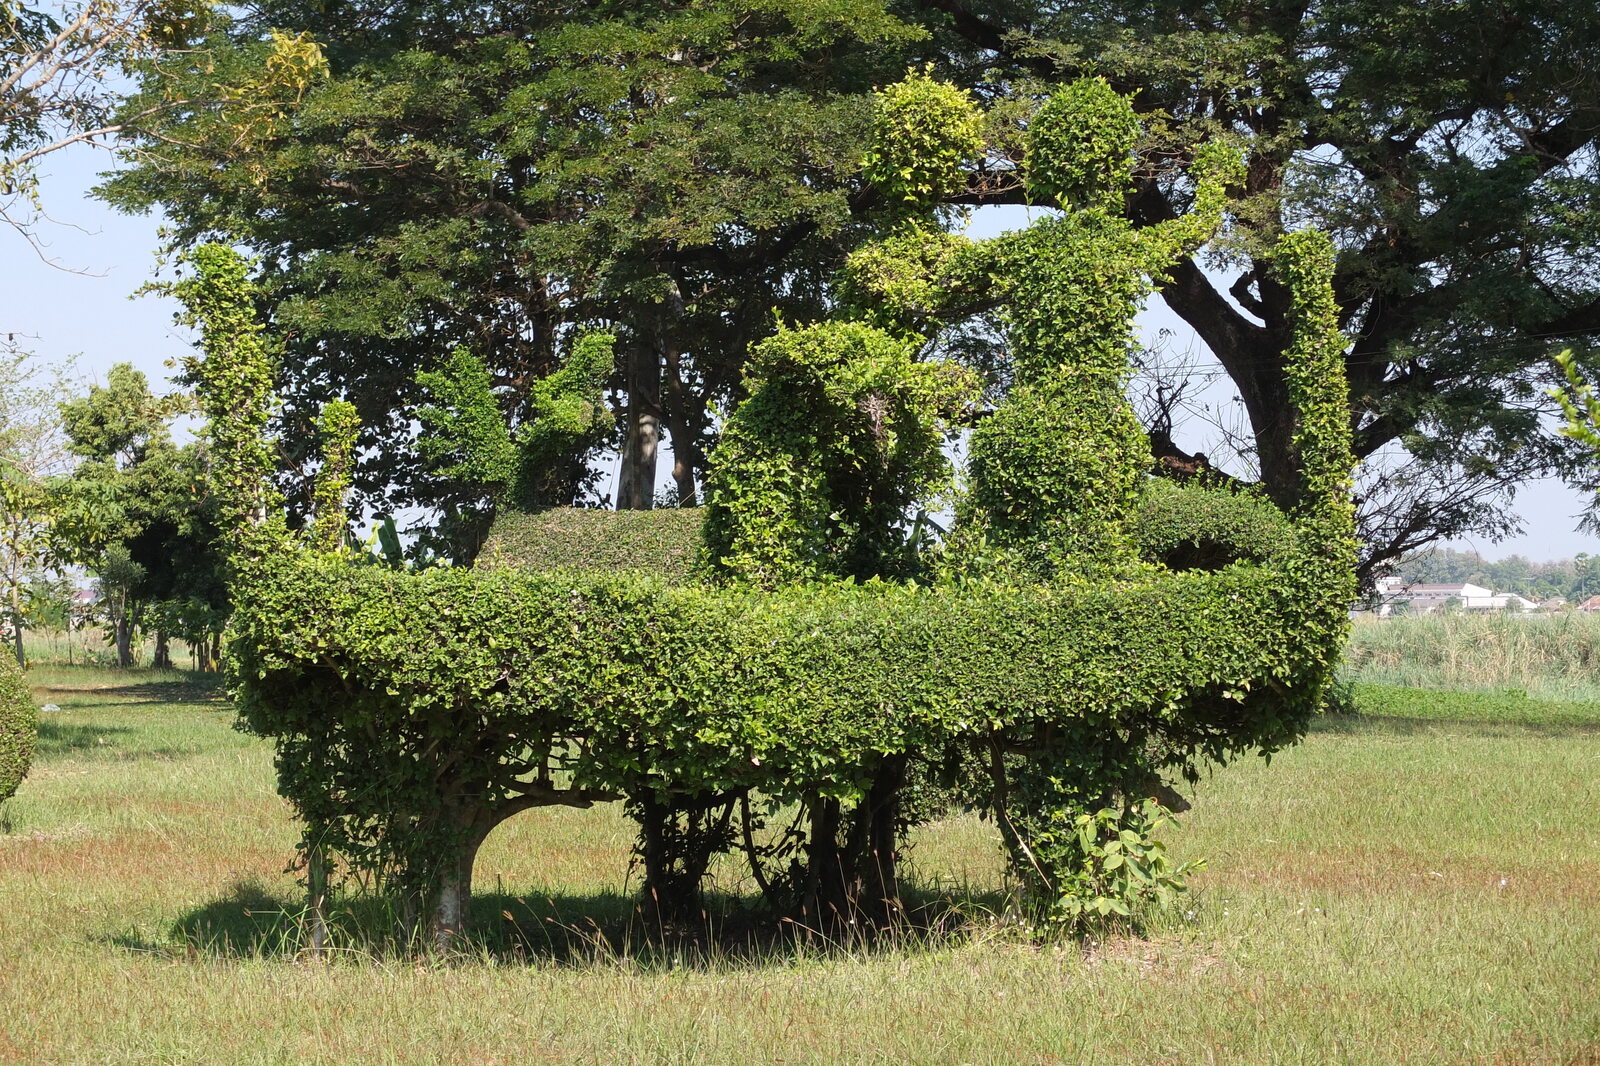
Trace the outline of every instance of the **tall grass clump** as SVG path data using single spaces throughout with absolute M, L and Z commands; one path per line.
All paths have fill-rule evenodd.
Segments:
M 1433 689 L 1522 689 L 1533 695 L 1572 699 L 1600 699 L 1600 616 L 1566 612 L 1547 615 L 1523 615 L 1507 613 L 1446 614 L 1362 620 L 1353 627 L 1346 658 L 1346 678 L 1361 682 Z

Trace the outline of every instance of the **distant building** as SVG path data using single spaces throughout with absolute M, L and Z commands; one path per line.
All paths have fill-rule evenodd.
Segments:
M 1378 601 L 1376 613 L 1382 617 L 1398 613 L 1429 614 L 1447 607 L 1470 612 L 1505 611 L 1525 612 L 1537 609 L 1537 604 L 1517 594 L 1496 594 L 1492 590 L 1470 583 L 1449 584 L 1439 583 L 1420 583 L 1406 584 L 1394 578 L 1383 578 L 1377 583 Z M 1597 605 L 1595 609 L 1600 610 L 1600 595 L 1593 598 Z
M 1583 612 L 1593 612 L 1600 611 L 1600 595 L 1595 595 L 1589 597 L 1577 605 L 1576 610 Z

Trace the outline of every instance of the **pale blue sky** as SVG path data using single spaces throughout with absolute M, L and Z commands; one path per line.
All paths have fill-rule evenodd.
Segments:
M 170 377 L 169 363 L 187 351 L 186 333 L 172 325 L 173 302 L 153 295 L 129 299 L 155 271 L 159 219 L 121 217 L 87 195 L 97 171 L 109 165 L 110 156 L 85 147 L 44 158 L 43 199 L 53 219 L 36 228 L 45 255 L 59 267 L 47 266 L 16 233 L 0 229 L 0 330 L 14 333 L 19 344 L 52 361 L 78 354 L 78 369 L 85 378 L 101 378 L 114 362 L 129 361 L 158 383 Z M 1576 519 L 1585 499 L 1556 481 L 1530 483 L 1517 497 L 1526 532 L 1496 544 L 1474 540 L 1453 546 L 1474 549 L 1491 559 L 1518 553 L 1542 561 L 1600 550 L 1600 540 L 1576 531 Z M 1206 352 L 1191 330 L 1156 300 L 1138 321 L 1146 339 L 1170 330 L 1165 342 L 1178 352 Z M 1180 429 L 1180 444 L 1216 456 L 1222 451 L 1198 429 L 1188 436 Z M 974 226 L 974 235 L 986 235 L 1010 219 L 982 218 Z M 1230 400 L 1224 389 L 1212 388 L 1203 400 L 1224 409 Z

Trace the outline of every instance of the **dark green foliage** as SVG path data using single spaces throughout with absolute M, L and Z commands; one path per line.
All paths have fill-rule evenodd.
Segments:
M 692 580 L 701 550 L 701 528 L 705 511 L 689 508 L 613 512 L 593 509 L 554 508 L 537 512 L 507 512 L 498 517 L 476 564 L 480 568 L 537 571 L 582 571 L 591 573 L 651 575 L 673 585 Z
M 37 710 L 31 694 L 22 677 L 20 667 L 9 655 L 0 655 L 0 803 L 13 796 L 28 771 L 34 753 L 38 727 Z
M 588 478 L 585 460 L 589 452 L 614 425 L 601 391 L 613 373 L 615 335 L 590 331 L 580 336 L 560 367 L 532 384 L 522 399 L 523 420 L 510 429 L 487 365 L 465 348 L 456 347 L 442 371 L 419 373 L 418 380 L 431 401 L 416 410 L 424 431 L 417 447 L 434 473 L 482 496 L 490 507 L 508 503 L 522 510 L 572 505 Z
M 263 259 L 263 308 L 285 342 L 279 426 L 307 425 L 330 397 L 357 403 L 368 448 L 356 477 L 360 505 L 381 513 L 416 504 L 449 515 L 452 554 L 466 558 L 482 525 L 458 516 L 490 507 L 481 485 L 432 466 L 410 415 L 424 402 L 421 375 L 444 372 L 457 345 L 470 349 L 490 372 L 504 429 L 528 424 L 537 384 L 560 370 L 571 333 L 598 327 L 616 333 L 620 411 L 603 411 L 613 431 L 651 414 L 673 442 L 679 499 L 692 500 L 715 429 L 707 406 L 734 400 L 748 344 L 771 331 L 774 307 L 792 321 L 823 315 L 827 281 L 859 232 L 853 202 L 872 117 L 871 88 L 899 77 L 921 32 L 878 0 L 714 0 L 680 3 L 354 5 L 334 11 L 319 0 L 269 0 L 234 21 L 217 12 L 205 39 L 149 68 L 129 112 L 156 111 L 131 170 L 111 179 L 107 195 L 128 209 L 164 208 L 180 247 L 223 238 Z M 310 466 L 299 435 L 280 433 L 292 467 Z M 320 44 L 320 66 L 290 44 Z M 273 60 L 308 76 L 272 78 Z M 563 454 L 557 464 L 562 482 L 576 457 Z M 556 493 L 540 505 L 572 503 Z

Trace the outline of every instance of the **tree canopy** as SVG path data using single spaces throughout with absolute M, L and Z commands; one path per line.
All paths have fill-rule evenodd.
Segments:
M 219 22 L 185 69 L 152 71 L 135 109 L 164 94 L 217 102 L 179 112 L 107 191 L 123 207 L 164 206 L 182 243 L 224 237 L 258 252 L 274 329 L 285 342 L 282 424 L 306 424 L 328 398 L 354 401 L 365 429 L 356 485 L 363 501 L 383 511 L 415 503 L 452 513 L 483 506 L 483 492 L 435 472 L 414 442 L 414 410 L 428 400 L 422 384 L 460 348 L 484 366 L 507 427 L 534 421 L 538 384 L 570 359 L 575 330 L 600 327 L 617 335 L 611 443 L 631 456 L 617 502 L 647 507 L 654 490 L 654 439 L 663 428 L 673 439 L 679 499 L 692 502 L 713 427 L 706 403 L 734 394 L 748 344 L 770 331 L 774 313 L 804 318 L 820 312 L 827 278 L 856 226 L 851 205 L 872 85 L 904 68 L 900 48 L 916 31 L 869 0 L 823 4 L 722 2 L 692 5 L 535 5 L 351 7 L 268 5 L 233 23 Z M 243 101 L 274 47 L 271 42 L 315 34 L 321 62 L 294 106 L 267 110 Z
M 1265 254 L 1283 230 L 1314 224 L 1333 235 L 1340 250 L 1335 281 L 1340 324 L 1354 341 L 1347 356 L 1357 456 L 1367 464 L 1359 491 L 1369 564 L 1455 532 L 1494 535 L 1517 524 L 1504 503 L 1519 481 L 1538 474 L 1575 471 L 1576 454 L 1541 428 L 1551 352 L 1569 346 L 1587 358 L 1600 327 L 1600 266 L 1595 257 L 1600 216 L 1600 71 L 1600 17 L 1592 5 L 1467 0 L 1399 6 L 1360 0 L 1234 4 L 1160 2 L 1141 5 L 926 0 L 919 4 L 966 46 L 966 56 L 1012 76 L 1059 77 L 1075 69 L 1099 72 L 1132 97 L 1153 132 L 1149 148 L 1159 154 L 1221 134 L 1244 135 L 1248 156 L 1229 239 L 1206 259 L 1178 260 L 1162 299 L 1195 329 L 1220 361 L 1245 401 L 1263 482 L 1277 495 L 1293 482 L 1281 366 L 1288 294 L 1272 279 Z M 1139 224 L 1159 223 L 1185 208 L 1190 188 L 1156 170 L 1145 173 L 1125 207 Z M 980 173 L 960 200 L 1016 203 L 1037 193 Z
M 1233 194 L 1227 238 L 1204 257 L 1177 255 L 1161 297 L 1200 334 L 1237 386 L 1249 416 L 1255 465 L 1271 493 L 1294 491 L 1281 356 L 1288 342 L 1287 295 L 1267 264 L 1279 233 L 1312 224 L 1335 236 L 1340 323 L 1354 341 L 1347 358 L 1358 457 L 1369 460 L 1359 496 L 1369 566 L 1446 534 L 1499 534 L 1517 522 L 1506 497 L 1527 476 L 1577 469 L 1576 450 L 1541 429 L 1551 349 L 1570 345 L 1586 360 L 1600 317 L 1595 265 L 1598 18 L 1587 5 L 1459 0 L 1400 9 L 1366 0 L 1229 5 L 1164 2 L 1135 7 L 1003 0 L 720 2 L 691 5 L 260 5 L 213 30 L 188 61 L 150 72 L 134 111 L 164 99 L 209 101 L 177 109 L 107 192 L 128 209 L 163 206 L 181 244 L 222 236 L 262 254 L 267 306 L 289 349 L 282 424 L 307 426 L 330 397 L 356 402 L 364 428 L 359 498 L 382 511 L 411 503 L 481 514 L 485 495 L 433 470 L 413 441 L 419 375 L 439 371 L 457 346 L 483 363 L 507 428 L 527 420 L 534 385 L 566 360 L 574 327 L 605 327 L 619 338 L 609 397 L 618 419 L 605 443 L 626 456 L 614 504 L 649 505 L 658 433 L 672 438 L 678 500 L 695 499 L 716 427 L 706 408 L 739 398 L 744 364 L 774 319 L 812 319 L 837 298 L 830 279 L 847 251 L 895 217 L 904 192 L 866 182 L 872 88 L 925 61 L 986 105 L 979 152 L 943 191 L 948 205 L 1067 202 L 1071 180 L 1021 180 L 1023 135 L 1049 84 L 1096 72 L 1132 98 L 1143 122 L 1135 187 L 1119 205 L 1139 227 L 1183 215 L 1195 190 L 1180 164 L 1219 134 L 1242 137 L 1248 161 Z M 959 308 L 945 308 L 945 345 L 961 346 Z M 994 323 L 980 315 L 965 336 L 992 337 Z M 269 73 L 291 91 L 262 94 Z

